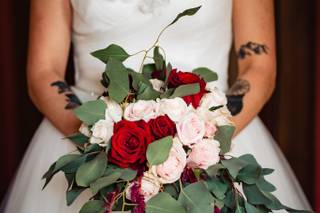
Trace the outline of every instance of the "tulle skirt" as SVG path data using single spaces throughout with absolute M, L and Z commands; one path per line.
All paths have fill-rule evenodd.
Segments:
M 42 188 L 44 182 L 41 178 L 51 164 L 63 155 L 76 150 L 74 145 L 69 141 L 61 139 L 64 137 L 47 119 L 44 119 L 37 130 L 25 155 L 19 169 L 3 203 L 2 212 L 9 213 L 74 213 L 79 212 L 81 206 L 93 195 L 88 191 L 83 192 L 77 200 L 69 207 L 66 204 L 66 195 L 67 183 L 63 173 L 58 173 L 43 191 Z M 297 209 L 310 209 L 310 206 L 294 174 L 279 148 L 259 118 L 255 118 L 234 140 L 235 146 L 231 154 L 235 156 L 250 153 L 254 155 L 262 166 L 275 169 L 274 173 L 266 177 L 270 181 L 277 187 L 275 194 L 284 204 Z

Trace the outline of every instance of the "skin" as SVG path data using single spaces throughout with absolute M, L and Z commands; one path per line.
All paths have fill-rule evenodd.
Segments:
M 52 82 L 64 80 L 71 40 L 72 8 L 69 1 L 63 0 L 31 0 L 31 9 L 29 46 L 27 70 L 28 88 L 30 96 L 35 105 L 54 126 L 64 134 L 68 135 L 76 132 L 80 125 L 80 121 L 76 118 L 71 110 L 64 109 L 67 103 L 64 95 L 58 94 L 56 87 L 49 86 Z M 256 55 L 249 56 L 244 59 L 239 60 L 239 78 L 247 80 L 250 84 L 250 91 L 244 96 L 244 108 L 233 120 L 237 128 L 236 133 L 240 132 L 258 113 L 274 91 L 276 71 L 275 49 L 273 4 L 271 0 L 234 0 L 233 19 L 234 37 L 237 51 L 241 45 L 251 41 L 265 44 L 268 48 L 268 54 Z
M 241 112 L 233 118 L 236 127 L 236 131 L 235 135 L 239 133 L 260 111 L 264 105 L 271 96 L 275 88 L 276 70 L 276 57 L 274 23 L 274 6 L 272 0 L 233 0 L 233 26 L 236 50 L 239 50 L 240 46 L 251 41 L 268 46 L 268 54 L 253 55 L 238 60 L 239 70 L 238 79 L 243 79 L 248 81 L 250 85 L 250 89 L 243 99 L 243 108 Z

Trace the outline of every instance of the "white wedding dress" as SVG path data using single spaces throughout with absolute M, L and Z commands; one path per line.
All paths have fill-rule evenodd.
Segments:
M 104 48 L 111 43 L 118 44 L 123 47 L 130 53 L 134 53 L 150 46 L 154 41 L 158 33 L 175 18 L 178 13 L 188 8 L 203 5 L 198 13 L 192 17 L 185 17 L 166 31 L 160 41 L 161 46 L 166 50 L 168 61 L 181 70 L 187 71 L 200 66 L 206 66 L 217 72 L 220 76 L 217 84 L 221 89 L 226 90 L 228 77 L 227 73 L 229 52 L 232 40 L 232 0 L 95 0 L 71 0 L 73 8 L 73 29 L 74 59 L 76 71 L 76 84 L 74 88 L 75 93 L 84 101 L 94 99 L 96 94 L 100 94 L 102 90 L 99 80 L 106 66 L 89 54 L 95 50 Z M 2 211 L 6 213 L 68 213 L 78 212 L 82 205 L 91 196 L 89 191 L 84 192 L 71 207 L 67 207 L 65 195 L 67 184 L 62 173 L 56 176 L 44 191 L 41 190 L 43 183 L 42 176 L 52 163 L 60 156 L 75 150 L 74 146 L 66 140 L 62 140 L 63 135 L 46 119 L 44 119 L 35 134 L 6 197 Z M 308 202 L 285 158 L 259 118 L 255 118 L 234 140 L 235 147 L 232 155 L 239 155 L 247 153 L 253 154 L 264 167 L 275 168 L 275 173 L 267 177 L 278 189 L 274 194 L 285 204 L 300 209 L 310 209 Z M 141 60 L 141 56 L 135 56 L 124 63 L 130 67 L 137 69 Z

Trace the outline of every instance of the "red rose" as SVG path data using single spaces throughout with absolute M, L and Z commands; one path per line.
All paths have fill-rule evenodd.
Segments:
M 200 92 L 196 94 L 182 97 L 184 100 L 188 105 L 191 104 L 196 108 L 199 106 L 202 96 L 207 92 L 205 88 L 206 86 L 206 82 L 197 75 L 189 72 L 178 72 L 175 68 L 170 74 L 168 80 L 168 87 L 171 88 L 175 88 L 181 85 L 191 84 L 195 83 L 199 83 L 200 87 Z
M 172 135 L 173 136 L 175 135 L 176 131 L 176 126 L 174 122 L 166 115 L 162 116 L 160 116 L 154 119 L 152 119 L 148 122 L 150 130 L 155 139 L 157 140 L 164 137 Z
M 146 151 L 147 147 L 153 140 L 152 136 L 148 127 L 147 123 L 143 121 L 132 122 L 130 121 L 123 120 L 115 124 L 114 129 L 114 134 L 111 141 L 111 149 L 109 152 L 108 158 L 110 162 L 115 164 L 122 168 L 126 168 L 130 167 L 135 169 L 141 164 L 145 163 L 146 157 Z

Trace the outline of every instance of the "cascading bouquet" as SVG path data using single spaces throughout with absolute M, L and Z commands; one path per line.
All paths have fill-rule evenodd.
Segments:
M 172 68 L 171 64 L 166 62 L 164 51 L 159 45 L 159 38 L 164 31 L 182 17 L 195 14 L 201 7 L 186 10 L 178 15 L 174 21 L 161 31 L 155 42 L 149 49 L 130 55 L 120 46 L 114 44 L 91 54 L 106 64 L 106 69 L 102 76 L 102 83 L 106 89 L 105 93 L 97 100 L 84 103 L 73 111 L 83 123 L 78 133 L 66 138 L 74 142 L 78 151 L 61 157 L 52 165 L 43 177 L 46 181 L 44 188 L 58 171 L 64 172 L 68 185 L 66 195 L 67 205 L 71 205 L 76 198 L 85 190 L 92 191 L 92 198 L 81 208 L 80 213 L 94 213 L 131 210 L 135 212 L 158 213 L 162 212 L 171 213 L 256 212 L 270 212 L 274 210 L 285 209 L 289 212 L 296 211 L 281 204 L 271 193 L 276 188 L 263 177 L 270 174 L 274 170 L 261 167 L 252 155 L 247 154 L 238 158 L 227 155 L 231 147 L 231 141 L 235 128 L 230 120 L 231 116 L 226 106 L 227 102 L 226 95 L 211 84 L 218 78 L 216 73 L 207 68 L 201 67 L 189 72 L 183 72 Z M 122 62 L 139 53 L 144 54 L 139 73 L 125 67 Z M 153 58 L 154 63 L 145 64 L 146 58 Z M 153 50 L 153 56 L 148 55 Z

